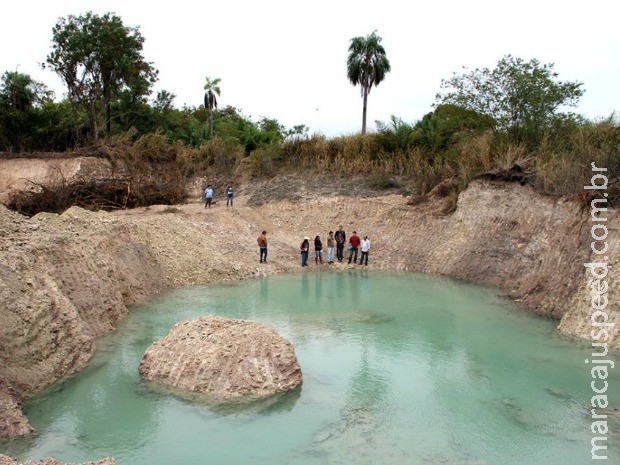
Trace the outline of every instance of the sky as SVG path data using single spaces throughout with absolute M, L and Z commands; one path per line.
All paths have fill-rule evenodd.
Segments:
M 144 39 L 143 57 L 159 70 L 159 79 L 153 87 L 153 96 L 162 89 L 175 94 L 174 106 L 198 107 L 203 101 L 205 77 L 220 78 L 221 94 L 218 101 L 220 107 L 231 105 L 256 122 L 263 117 L 274 118 L 288 128 L 303 123 L 310 131 L 330 137 L 353 134 L 361 130 L 362 102 L 360 90 L 347 80 L 346 61 L 351 38 L 378 32 L 392 68 L 380 85 L 372 89 L 368 101 L 368 130 L 375 130 L 375 121 L 389 122 L 391 115 L 413 124 L 431 110 L 442 81 L 456 72 L 494 66 L 507 53 L 525 60 L 536 58 L 542 63 L 554 63 L 559 80 L 582 82 L 585 93 L 575 111 L 593 120 L 604 119 L 620 109 L 620 0 L 475 0 L 354 0 L 172 0 L 0 0 L 0 73 L 18 70 L 54 89 L 58 101 L 66 92 L 59 78 L 50 69 L 40 69 L 51 49 L 52 29 L 60 17 L 71 15 L 116 13 L 127 27 L 138 27 Z

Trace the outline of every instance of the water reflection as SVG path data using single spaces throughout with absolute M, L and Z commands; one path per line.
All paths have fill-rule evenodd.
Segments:
M 33 424 L 39 434 L 30 449 L 42 456 L 62 457 L 68 448 L 75 448 L 105 451 L 115 449 L 131 450 L 145 443 L 155 435 L 160 423 L 161 399 L 156 395 L 140 388 L 134 373 L 123 372 L 123 368 L 110 363 L 106 363 L 87 370 L 57 387 L 52 388 L 28 402 L 25 411 L 29 418 L 34 418 Z M 59 424 L 71 424 L 71 432 L 62 439 L 56 430 Z
M 208 393 L 192 392 L 183 390 L 153 382 L 146 381 L 142 381 L 141 386 L 145 391 L 149 391 L 154 395 L 161 397 L 173 396 L 185 404 L 194 406 L 222 416 L 227 415 L 242 415 L 265 414 L 288 411 L 292 410 L 295 405 L 296 401 L 300 398 L 303 386 L 300 386 L 288 392 L 277 393 L 266 398 L 256 399 L 241 399 L 224 402 L 214 397 Z
M 264 301 L 268 301 L 269 297 L 269 280 L 265 278 L 262 278 L 260 282 L 260 295 L 262 300 Z

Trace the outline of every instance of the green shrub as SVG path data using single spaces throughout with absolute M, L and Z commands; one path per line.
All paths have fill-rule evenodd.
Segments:
M 283 159 L 283 151 L 279 144 L 273 144 L 268 146 L 259 148 L 253 151 L 250 156 L 250 171 L 253 176 L 270 176 L 274 174 L 277 168 L 281 163 Z

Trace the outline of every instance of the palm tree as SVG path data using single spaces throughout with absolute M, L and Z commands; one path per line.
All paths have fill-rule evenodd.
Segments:
M 374 32 L 366 37 L 355 37 L 351 39 L 351 43 L 349 47 L 349 53 L 347 61 L 347 77 L 354 86 L 360 84 L 363 101 L 363 111 L 362 134 L 366 134 L 367 97 L 373 85 L 378 85 L 390 70 L 390 64 L 386 56 L 385 48 L 380 44 L 382 39 Z
M 219 84 L 221 80 L 220 78 L 216 78 L 212 80 L 208 77 L 206 77 L 206 83 L 204 86 L 205 93 L 204 98 L 204 104 L 205 108 L 209 110 L 209 121 L 210 137 L 209 141 L 213 139 L 213 109 L 217 107 L 217 102 L 216 95 L 219 96 L 221 91 L 220 90 Z

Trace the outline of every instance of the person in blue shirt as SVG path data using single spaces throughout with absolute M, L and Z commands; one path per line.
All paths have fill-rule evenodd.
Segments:
M 205 190 L 205 208 L 210 208 L 211 206 L 212 201 L 213 197 L 213 190 L 211 187 L 211 185 L 207 185 L 207 187 Z

